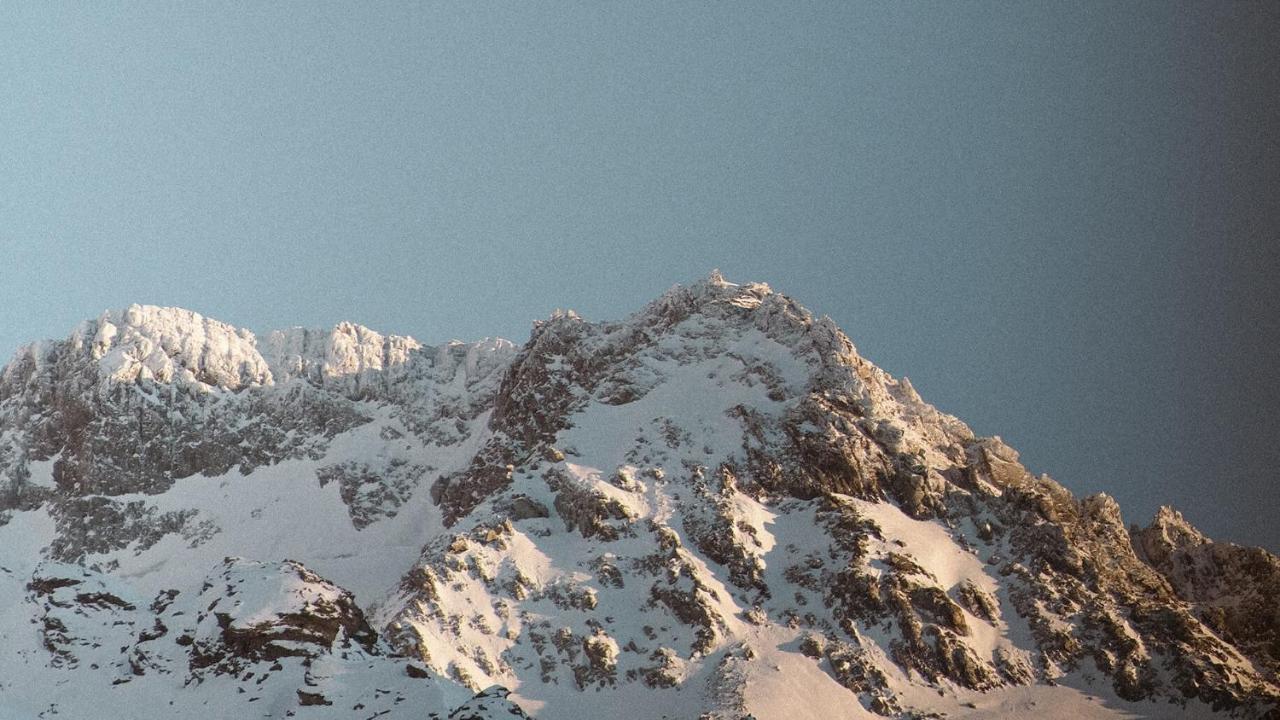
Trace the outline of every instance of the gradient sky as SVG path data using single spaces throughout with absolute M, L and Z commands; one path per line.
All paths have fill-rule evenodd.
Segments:
M 1121 501 L 1127 521 L 1146 523 L 1160 503 L 1172 503 L 1213 536 L 1279 548 L 1280 419 L 1280 136 L 1280 5 L 1235 3 L 764 4 L 726 3 L 361 3 L 28 3 L 0 4 L 0 354 L 34 338 L 64 337 L 79 320 L 133 302 L 179 305 L 258 331 L 349 319 L 430 342 L 496 334 L 524 341 L 531 321 L 564 306 L 596 319 L 619 319 L 666 289 L 720 267 L 731 280 L 763 280 L 842 325 L 865 355 L 895 375 L 908 375 L 927 400 L 1019 448 L 1032 471 L 1049 473 L 1079 494 L 1107 490 Z

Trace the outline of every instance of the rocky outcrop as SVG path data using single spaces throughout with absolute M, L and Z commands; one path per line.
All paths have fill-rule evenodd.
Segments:
M 203 608 L 195 617 L 196 627 L 189 637 L 191 671 L 236 674 L 252 664 L 289 657 L 312 658 L 343 648 L 357 648 L 366 653 L 376 654 L 378 638 L 350 593 L 321 578 L 300 564 L 290 561 L 274 564 L 228 558 L 216 574 L 210 577 L 197 599 L 197 605 Z
M 1280 585 L 1280 558 L 1262 549 L 1212 541 L 1187 522 L 1179 512 L 1163 506 L 1147 528 L 1131 530 L 1134 546 L 1140 556 L 1167 580 L 1178 597 L 1190 604 L 1196 617 L 1224 640 L 1238 649 L 1273 682 L 1280 681 Z
M 525 719 L 529 718 L 520 706 L 509 699 L 510 691 L 500 685 L 495 685 L 478 693 L 470 700 L 455 709 L 447 715 L 448 720 L 498 720 Z
M 404 503 L 408 501 L 425 475 L 430 471 L 428 466 L 412 464 L 402 458 L 393 458 L 380 467 L 361 462 L 349 461 L 319 468 L 316 473 L 321 488 L 333 481 L 337 483 L 341 500 L 347 506 L 354 528 L 363 529 L 379 520 L 395 517 Z

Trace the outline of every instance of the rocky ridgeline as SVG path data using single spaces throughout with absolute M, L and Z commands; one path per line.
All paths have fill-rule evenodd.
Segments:
M 82 324 L 66 341 L 37 343 L 21 350 L 0 376 L 0 521 L 12 511 L 47 506 L 60 525 L 53 556 L 64 561 L 131 546 L 145 548 L 170 532 L 191 538 L 213 531 L 193 513 L 156 511 L 146 500 L 119 501 L 120 497 L 165 493 L 176 480 L 196 475 L 251 474 L 256 468 L 295 458 L 322 459 L 333 437 L 371 421 L 371 411 L 389 404 L 397 418 L 426 445 L 451 446 L 464 442 L 481 422 L 513 348 L 506 340 L 425 348 L 409 338 L 386 337 L 346 322 L 329 331 L 294 330 L 272 333 L 266 345 L 270 362 L 259 352 L 252 334 L 183 310 L 137 306 Z M 347 463 L 325 469 L 320 481 L 339 480 L 356 524 L 395 511 L 425 470 L 407 467 L 394 483 L 368 487 L 367 471 Z M 32 466 L 51 463 L 45 477 L 33 478 Z
M 428 347 L 353 325 L 273 333 L 265 340 L 186 311 L 137 307 L 83 324 L 69 339 L 25 348 L 0 376 L 0 516 L 10 527 L 47 517 L 50 539 L 22 599 L 40 631 L 44 657 L 24 659 L 62 673 L 96 672 L 125 687 L 158 674 L 182 679 L 178 687 L 234 685 L 242 712 L 252 696 L 310 713 L 352 711 L 368 716 L 523 716 L 505 687 L 549 718 L 604 711 L 615 698 L 648 697 L 651 717 L 766 717 L 773 711 L 752 690 L 769 682 L 761 668 L 792 668 L 790 681 L 813 702 L 832 693 L 852 711 L 892 717 L 962 716 L 984 696 L 1037 687 L 1069 686 L 1173 714 L 1275 718 L 1280 696 L 1280 560 L 1263 550 L 1212 542 L 1168 509 L 1147 528 L 1125 528 L 1116 503 L 1104 494 L 1079 500 L 1047 476 L 1033 477 L 999 438 L 982 438 L 861 357 L 842 331 L 761 284 L 735 285 L 716 275 L 670 291 L 625 321 L 594 323 L 565 312 L 537 325 L 522 349 L 501 341 Z M 188 549 L 247 530 L 215 523 L 209 507 L 183 494 L 182 478 L 249 476 L 269 467 L 311 474 L 316 492 L 341 503 L 352 532 L 421 551 L 384 595 L 359 598 L 294 561 L 227 560 L 198 587 L 167 587 L 144 599 L 112 571 L 126 560 L 145 580 Z M 314 558 L 361 579 L 360 548 L 322 545 Z M 246 547 L 270 547 L 270 539 L 245 538 Z
M 522 668 L 537 668 L 543 682 L 566 682 L 548 669 L 568 668 L 575 679 L 606 674 L 610 682 L 681 683 L 690 664 L 741 635 L 740 622 L 803 628 L 808 650 L 872 710 L 889 716 L 903 711 L 867 638 L 875 634 L 893 669 L 932 684 L 981 690 L 1057 680 L 1091 665 L 1123 699 L 1196 699 L 1216 708 L 1266 708 L 1277 699 L 1274 645 L 1262 638 L 1235 645 L 1190 594 L 1163 564 L 1138 558 L 1113 500 L 1103 495 L 1080 501 L 1048 477 L 1032 477 L 998 438 L 976 438 L 963 424 L 925 404 L 906 381 L 895 380 L 862 359 L 841 332 L 761 285 L 735 286 L 714 278 L 689 288 L 678 288 L 623 323 L 588 323 L 569 313 L 539 325 L 505 377 L 491 424 L 493 435 L 468 469 L 438 481 L 433 490 L 447 522 L 477 528 L 487 537 L 500 521 L 499 547 L 478 560 L 465 533 L 444 553 L 429 554 L 404 584 L 406 611 L 390 623 L 394 631 L 429 628 L 417 646 L 453 641 L 465 659 L 437 669 L 479 684 L 523 679 Z M 576 428 L 611 416 L 588 409 L 636 404 L 670 380 L 671 368 L 697 368 L 708 407 L 724 398 L 714 431 L 698 417 L 643 417 L 639 427 L 609 426 L 620 464 L 583 476 L 579 465 L 597 466 L 605 459 L 575 446 Z M 984 568 L 987 585 L 938 578 L 851 500 L 895 505 L 910 520 L 931 521 Z M 555 536 L 563 532 L 581 535 L 581 542 L 555 545 L 555 566 L 583 570 L 571 580 L 595 592 L 587 603 L 556 593 L 512 559 L 505 546 Z M 1239 615 L 1274 628 L 1274 609 L 1264 586 L 1244 589 L 1214 580 L 1208 585 L 1232 598 Z M 496 612 L 480 620 L 461 613 L 442 586 L 476 586 Z M 824 529 L 821 543 L 777 547 L 783 516 Z M 600 669 L 585 643 L 602 637 L 622 651 Z M 1031 635 L 1031 646 L 976 641 L 1017 627 Z M 769 529 L 752 517 L 751 507 L 776 514 Z M 731 402 L 744 385 L 756 402 Z M 752 353 L 772 344 L 787 351 Z

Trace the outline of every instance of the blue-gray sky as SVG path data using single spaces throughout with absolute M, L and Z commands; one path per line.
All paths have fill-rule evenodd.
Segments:
M 766 281 L 843 326 L 864 354 L 894 374 L 909 376 L 927 400 L 1021 449 L 1025 462 L 1081 493 L 1106 490 L 1120 499 L 1128 520 L 1145 523 L 1160 502 L 1173 503 L 1214 536 L 1280 548 L 1276 475 L 1280 462 L 1280 318 L 1275 274 L 1280 264 L 1279 11 L 1278 4 L 1078 3 L 801 4 L 691 3 L 27 3 L 0 4 L 0 354 L 34 338 L 64 336 L 78 320 L 133 301 L 184 306 L 256 330 L 350 320 L 429 341 L 499 334 L 523 342 L 531 321 L 563 306 L 600 319 L 621 317 L 667 288 L 719 267 L 732 279 Z

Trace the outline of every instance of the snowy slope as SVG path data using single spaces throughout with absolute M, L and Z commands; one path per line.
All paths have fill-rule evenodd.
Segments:
M 999 438 L 981 438 L 863 358 L 839 329 L 761 284 L 735 285 L 716 275 L 667 293 L 622 322 L 593 323 L 566 312 L 538 324 L 523 348 L 501 340 L 429 346 L 355 325 L 254 335 L 184 310 L 135 306 L 82 324 L 68 339 L 29 345 L 0 374 L 0 644 L 0 717 L 445 717 L 495 717 L 518 711 L 541 718 L 1076 717 L 1274 717 L 1280 690 L 1274 635 L 1248 638 L 1247 625 L 1275 629 L 1275 558 L 1260 550 L 1217 546 L 1169 513 L 1132 537 L 1110 497 L 1076 499 L 1047 477 L 1031 477 Z

